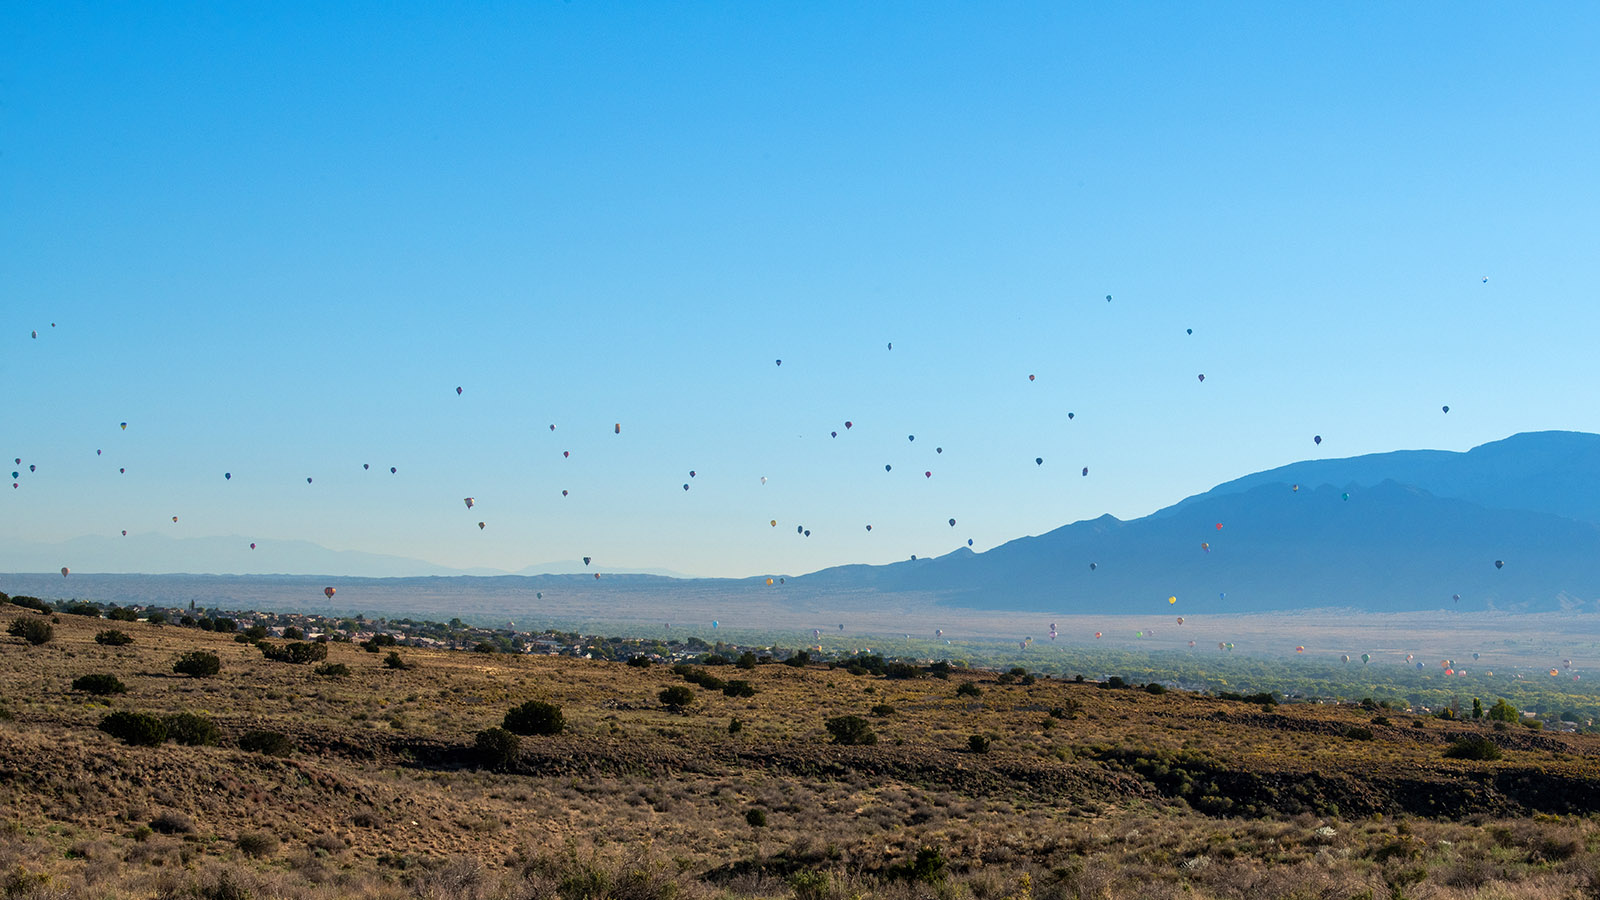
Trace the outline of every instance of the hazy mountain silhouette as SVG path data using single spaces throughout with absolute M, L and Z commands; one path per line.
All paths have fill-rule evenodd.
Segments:
M 1167 607 L 1174 615 L 1339 606 L 1388 611 L 1444 608 L 1545 610 L 1600 605 L 1600 435 L 1563 432 L 1522 434 L 1465 452 L 1413 451 L 1299 463 L 1237 479 L 1146 517 L 1126 522 L 1107 516 L 1013 541 L 980 554 L 963 549 L 942 557 L 880 566 L 841 566 L 798 579 L 799 584 L 868 587 L 883 592 L 935 592 L 951 605 L 1061 612 L 1141 612 Z

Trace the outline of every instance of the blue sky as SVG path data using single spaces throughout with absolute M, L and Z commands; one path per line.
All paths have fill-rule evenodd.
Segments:
M 18 486 L 0 495 L 0 540 L 150 533 L 288 540 L 500 569 L 591 555 L 601 565 L 742 576 L 986 547 L 1106 512 L 1132 518 L 1244 473 L 1300 459 L 1409 448 L 1463 449 L 1525 429 L 1599 430 L 1596 175 L 1599 10 L 1581 3 L 1514 9 L 1501 5 L 627 4 L 568 3 L 382 7 L 9 4 L 0 19 L 0 381 L 6 388 L 0 455 L 24 459 Z

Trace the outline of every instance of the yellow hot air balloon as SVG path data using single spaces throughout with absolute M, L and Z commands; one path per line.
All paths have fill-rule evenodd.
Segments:
M 776 527 L 777 523 L 777 520 L 771 520 L 769 524 L 773 527 Z
M 774 583 L 774 579 L 770 577 L 766 579 L 766 585 L 771 587 Z
M 1176 603 L 1176 597 L 1172 595 L 1169 599 L 1169 605 Z

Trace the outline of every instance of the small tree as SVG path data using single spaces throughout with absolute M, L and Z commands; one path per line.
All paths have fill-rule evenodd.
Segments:
M 321 643 L 294 642 L 281 646 L 276 646 L 263 641 L 257 644 L 258 648 L 267 659 L 294 664 L 302 664 L 327 659 L 327 644 Z
M 124 646 L 132 643 L 133 639 L 121 630 L 111 629 L 97 633 L 95 637 L 96 643 L 107 646 Z
M 17 618 L 12 621 L 6 630 L 8 634 L 22 638 L 30 644 L 37 646 L 48 642 L 53 639 L 53 628 L 51 624 L 41 619 L 33 618 Z
M 383 664 L 387 668 L 397 670 L 407 670 L 413 667 L 412 664 L 406 663 L 396 651 L 390 651 L 386 656 Z
M 786 665 L 798 668 L 802 668 L 810 664 L 811 658 L 808 652 L 804 650 L 797 651 L 784 661 Z
M 1485 712 L 1486 717 L 1492 721 L 1515 722 L 1519 720 L 1520 716 L 1519 711 L 1508 703 L 1503 697 Z
M 209 677 L 217 674 L 220 670 L 220 659 L 216 654 L 199 650 L 186 653 L 180 656 L 172 668 L 175 673 L 188 675 L 192 677 Z
M 970 682 L 963 682 L 957 688 L 955 692 L 957 696 L 974 697 L 980 696 L 982 692 L 976 685 Z
M 98 673 L 81 676 L 72 682 L 72 690 L 103 696 L 107 695 L 125 693 L 128 689 L 115 675 Z
M 1475 735 L 1471 735 L 1455 740 L 1444 752 L 1444 757 L 1486 761 L 1501 759 L 1502 755 L 1501 749 L 1494 743 L 1483 737 Z
M 841 716 L 827 719 L 824 724 L 832 736 L 832 742 L 841 745 L 875 745 L 878 739 L 866 720 L 858 716 Z
M 626 663 L 629 667 L 640 668 L 649 668 L 653 663 L 649 657 L 642 655 L 634 655 L 629 658 Z
M 734 698 L 751 697 L 756 694 L 756 690 L 748 681 L 742 680 L 729 680 L 723 687 L 723 692 L 726 696 Z
M 503 721 L 504 729 L 515 734 L 524 735 L 553 735 L 561 733 L 565 728 L 564 714 L 559 706 L 541 701 L 531 700 L 507 712 Z
M 504 771 L 514 766 L 520 754 L 520 738 L 512 732 L 500 727 L 492 727 L 478 732 L 475 738 L 474 751 L 481 766 L 496 771 Z
M 989 750 L 991 741 L 990 738 L 980 734 L 974 734 L 969 736 L 968 744 L 971 751 L 977 754 L 986 754 Z

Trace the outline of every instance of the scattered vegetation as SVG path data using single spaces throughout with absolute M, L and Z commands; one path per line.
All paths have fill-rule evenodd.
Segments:
M 293 664 L 303 664 L 325 660 L 327 656 L 327 643 L 294 642 L 279 646 L 262 641 L 256 645 L 264 657 L 271 660 Z
M 42 645 L 50 641 L 54 636 L 54 629 L 50 623 L 41 619 L 26 617 L 13 619 L 7 629 L 7 634 L 19 637 L 34 646 Z

